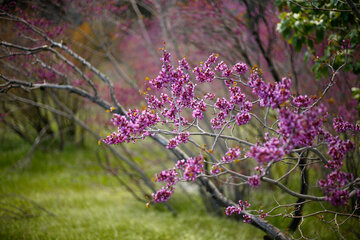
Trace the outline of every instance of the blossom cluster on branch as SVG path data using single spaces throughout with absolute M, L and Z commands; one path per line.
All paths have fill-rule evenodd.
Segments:
M 257 66 L 253 67 L 246 79 L 249 68 L 245 63 L 240 62 L 230 67 L 222 61 L 217 64 L 219 55 L 211 54 L 206 61 L 191 69 L 186 57 L 180 60 L 177 67 L 173 66 L 170 53 L 163 49 L 163 55 L 161 59 L 162 67 L 157 77 L 147 80 L 152 89 L 152 94 L 145 92 L 147 105 L 143 110 L 131 109 L 126 116 L 114 115 L 112 122 L 118 129 L 102 141 L 108 144 L 115 144 L 134 141 L 150 135 L 172 135 L 167 147 L 173 149 L 185 144 L 190 143 L 202 149 L 202 154 L 195 157 L 179 160 L 173 168 L 156 174 L 154 181 L 167 184 L 157 192 L 153 194 L 153 202 L 159 202 L 168 201 L 173 193 L 176 185 L 179 181 L 195 181 L 198 176 L 212 177 L 224 174 L 236 175 L 252 187 L 256 187 L 269 178 L 264 178 L 269 168 L 281 160 L 287 155 L 310 149 L 318 152 L 324 167 L 333 170 L 326 177 L 318 182 L 318 186 L 323 189 L 325 195 L 324 199 L 336 206 L 347 204 L 349 200 L 351 190 L 348 186 L 354 180 L 352 175 L 342 171 L 343 161 L 345 155 L 355 147 L 350 140 L 343 140 L 338 136 L 334 136 L 326 130 L 324 124 L 327 120 L 328 114 L 325 106 L 320 103 L 316 102 L 316 98 L 305 95 L 292 96 L 291 92 L 292 80 L 288 77 L 282 78 L 280 82 L 268 83 L 262 78 L 262 70 Z M 265 132 L 264 140 L 253 143 L 236 138 L 231 131 L 230 135 L 225 134 L 226 129 L 231 129 L 244 126 L 255 119 L 260 122 Z M 256 160 L 255 174 L 245 175 L 228 170 L 226 165 L 245 159 L 252 159 Z M 227 90 L 226 96 L 216 96 L 217 92 L 205 92 L 198 90 L 202 84 L 212 85 L 215 80 L 222 80 Z M 229 147 L 225 155 L 219 158 L 213 151 L 219 139 L 229 139 L 238 143 L 238 147 Z M 350 131 L 354 134 L 359 131 L 359 126 L 344 121 L 340 117 L 334 119 L 333 125 L 336 132 Z M 263 123 L 252 111 L 254 107 L 264 108 L 267 112 L 272 111 L 277 120 L 272 126 L 268 125 L 266 116 Z M 214 138 L 213 144 L 210 149 L 203 148 L 191 137 L 199 134 Z M 239 204 L 238 206 L 229 206 L 226 210 L 227 216 L 235 213 L 240 214 L 249 204 Z M 214 116 L 208 120 L 213 132 L 206 132 L 200 125 L 201 121 L 205 121 L 204 116 L 207 111 Z M 332 159 L 327 160 L 317 147 L 326 144 L 329 149 L 327 153 Z M 251 216 L 246 214 L 243 217 L 246 222 L 251 222 Z M 285 191 L 296 196 L 291 190 L 285 187 Z M 211 170 L 207 171 L 205 163 L 211 166 Z M 253 94 L 246 94 L 248 88 Z M 209 159 L 204 157 L 203 153 L 209 155 Z M 262 210 L 261 216 L 267 216 Z

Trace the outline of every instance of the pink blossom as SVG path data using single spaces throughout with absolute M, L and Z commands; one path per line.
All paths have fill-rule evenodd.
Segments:
M 164 202 L 168 201 L 173 193 L 174 193 L 174 188 L 172 187 L 167 188 L 163 187 L 155 193 L 156 194 L 152 193 L 153 201 L 157 203 Z
M 251 120 L 251 115 L 248 113 L 238 113 L 235 118 L 236 120 L 236 124 L 239 126 L 243 125 L 247 123 Z
M 260 183 L 260 179 L 259 175 L 253 175 L 251 178 L 250 176 L 248 182 L 251 187 L 257 188 L 260 184 L 261 182 Z
M 229 148 L 229 149 L 222 158 L 222 162 L 227 163 L 233 162 L 235 159 L 239 158 L 239 157 L 241 154 L 241 150 L 238 148 Z
M 262 146 L 258 143 L 250 148 L 250 151 L 246 154 L 250 157 L 253 157 L 260 164 L 269 163 L 267 162 L 273 161 L 275 162 L 280 160 L 285 154 L 285 152 L 282 146 L 284 144 L 280 140 L 276 138 L 272 138 L 263 144 Z
M 237 73 L 242 75 L 246 73 L 248 69 L 247 65 L 244 63 L 238 62 L 240 63 L 236 63 L 233 67 L 233 70 L 237 72 Z

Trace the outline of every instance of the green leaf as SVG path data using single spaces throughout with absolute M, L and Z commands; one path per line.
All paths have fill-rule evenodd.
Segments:
M 352 31 L 351 29 L 350 35 L 349 33 L 351 43 L 356 45 L 358 43 L 360 43 L 360 35 L 358 29 L 353 29 Z
M 298 5 L 294 5 L 291 7 L 291 11 L 294 13 L 299 13 L 301 9 L 302 8 Z
M 306 63 L 309 59 L 310 54 L 309 53 L 307 50 L 304 55 L 304 62 Z
M 307 35 L 313 31 L 314 29 L 314 25 L 312 24 L 305 24 L 303 28 L 304 34 Z
M 286 28 L 282 33 L 284 38 L 285 39 L 289 38 L 289 37 L 291 33 L 290 28 Z
M 310 39 L 308 39 L 307 42 L 308 45 L 311 50 L 314 49 L 314 44 L 312 40 Z
M 319 72 L 320 76 L 325 77 L 327 77 L 329 74 L 329 70 L 326 66 L 322 65 L 321 65 L 319 69 Z
M 316 32 L 316 42 L 319 43 L 324 39 L 324 31 L 321 29 L 317 29 Z
M 353 66 L 353 72 L 356 74 L 360 74 L 360 62 L 356 62 Z
M 345 65 L 345 66 L 343 70 L 344 72 L 348 72 L 352 70 L 353 69 L 353 65 L 352 64 L 349 64 Z
M 292 40 L 292 43 L 295 49 L 295 51 L 300 52 L 300 51 L 302 47 L 302 40 L 301 38 L 297 38 L 295 35 Z
M 280 9 L 282 7 L 283 3 L 283 1 L 281 0 L 275 0 L 275 5 L 277 5 Z
M 351 89 L 353 98 L 357 100 L 359 100 L 360 98 L 360 89 L 356 87 L 352 87 Z

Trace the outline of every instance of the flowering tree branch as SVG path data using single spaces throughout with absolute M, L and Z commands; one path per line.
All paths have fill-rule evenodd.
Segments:
M 185 59 L 180 60 L 177 68 L 173 67 L 169 53 L 163 48 L 162 69 L 156 78 L 149 80 L 149 84 L 158 91 L 158 96 L 146 93 L 147 106 L 144 110 L 130 109 L 126 116 L 115 114 L 112 120 L 113 124 L 118 127 L 118 132 L 113 133 L 103 140 L 108 144 L 118 144 L 124 142 L 134 142 L 149 136 L 168 148 L 180 159 L 172 169 L 162 171 L 155 176 L 155 181 L 166 183 L 165 187 L 153 194 L 153 202 L 166 202 L 174 192 L 176 183 L 180 181 L 193 181 L 199 179 L 221 206 L 229 204 L 226 210 L 227 215 L 237 214 L 241 215 L 245 222 L 252 223 L 262 229 L 260 220 L 246 211 L 250 204 L 241 200 L 237 206 L 218 191 L 209 179 L 229 175 L 253 187 L 258 187 L 261 181 L 269 183 L 278 187 L 286 193 L 298 198 L 293 216 L 301 221 L 294 220 L 291 226 L 293 230 L 304 221 L 300 210 L 307 200 L 322 202 L 329 201 L 335 206 L 347 204 L 350 198 L 358 194 L 360 190 L 352 191 L 347 190 L 346 184 L 351 184 L 354 176 L 341 171 L 342 161 L 345 154 L 353 149 L 353 145 L 349 140 L 345 141 L 333 136 L 322 127 L 327 115 L 325 107 L 318 104 L 321 99 L 312 99 L 305 95 L 292 97 L 290 92 L 291 82 L 290 78 L 283 78 L 279 83 L 273 84 L 265 83 L 261 77 L 261 69 L 253 68 L 245 86 L 250 88 L 257 97 L 256 101 L 250 101 L 250 96 L 246 96 L 237 85 L 233 75 L 244 75 L 248 69 L 245 63 L 237 63 L 231 69 L 222 61 L 218 63 L 216 67 L 212 67 L 218 59 L 217 55 L 213 54 L 204 62 L 192 69 L 197 82 L 192 81 L 187 71 L 191 69 Z M 235 126 L 241 126 L 247 124 L 255 114 L 249 114 L 255 104 L 267 109 L 263 122 L 256 118 L 267 131 L 264 142 L 253 143 L 234 137 Z M 319 196 L 306 194 L 308 190 L 307 185 L 308 180 L 306 167 L 311 162 L 305 154 L 306 151 L 314 152 L 326 167 L 334 170 L 326 178 L 319 181 L 320 188 L 325 189 L 325 196 Z M 195 94 L 195 88 L 199 85 L 212 82 L 215 78 L 215 72 L 220 72 L 229 91 L 229 100 L 225 97 L 218 97 L 215 101 L 215 95 L 211 93 L 204 93 L 203 99 Z M 275 165 L 287 156 L 293 154 L 298 154 L 298 161 L 295 166 L 277 180 L 267 176 L 271 167 Z M 256 174 L 250 176 L 229 169 L 225 165 L 241 161 L 245 161 L 252 158 L 257 161 Z M 292 190 L 279 181 L 292 174 L 298 166 L 302 174 L 301 180 L 302 184 L 300 193 Z M 227 141 L 234 141 L 241 145 L 236 147 L 230 147 L 223 157 L 219 159 L 214 152 L 221 138 L 228 145 Z M 208 109 L 213 109 L 215 117 L 210 120 L 214 133 L 204 131 L 199 124 Z M 196 148 L 200 148 L 201 154 L 195 157 L 187 156 L 178 146 L 191 142 Z M 340 119 L 333 123 L 336 130 L 350 129 L 356 132 L 360 129 L 358 125 L 352 125 Z M 208 136 L 214 139 L 209 150 L 193 139 L 196 135 Z M 269 109 L 276 109 L 278 117 L 272 127 L 272 135 L 267 124 Z M 328 161 L 316 147 L 325 144 L 330 148 L 328 153 L 333 159 Z M 163 124 L 169 124 L 174 126 L 172 131 L 161 129 Z M 212 166 L 211 175 L 206 174 L 204 164 Z M 268 225 L 266 232 L 276 239 L 276 236 Z M 171 135 L 174 137 L 167 141 L 160 135 Z M 335 81 L 335 76 L 340 68 L 332 74 L 331 83 Z M 242 146 L 247 150 L 241 159 Z M 261 217 L 265 217 L 266 213 L 262 212 Z M 328 85 L 325 92 L 332 86 Z M 207 155 L 210 159 L 205 158 L 203 154 Z M 334 178 L 338 179 L 335 183 Z

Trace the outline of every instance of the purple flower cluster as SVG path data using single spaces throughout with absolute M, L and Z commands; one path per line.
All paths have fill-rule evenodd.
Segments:
M 260 180 L 260 176 L 255 174 L 256 175 L 254 175 L 250 177 L 249 176 L 248 182 L 250 186 L 255 188 L 259 187 L 260 183 L 261 183 Z
M 350 196 L 350 194 L 348 190 L 344 188 L 347 183 L 353 179 L 353 175 L 340 171 L 343 164 L 343 159 L 348 151 L 352 150 L 354 148 L 354 144 L 349 140 L 344 141 L 339 138 L 339 136 L 333 136 L 329 133 L 324 131 L 322 133 L 324 136 L 325 140 L 328 144 L 328 153 L 333 159 L 329 160 L 325 167 L 332 169 L 334 171 L 327 175 L 326 179 L 319 180 L 319 186 L 324 189 L 326 196 L 326 200 L 333 204 L 333 205 L 338 206 L 347 204 Z
M 203 117 L 203 112 L 207 111 L 206 110 L 206 105 L 204 101 L 202 100 L 199 101 L 195 100 L 194 100 L 192 104 L 192 108 L 193 110 L 192 114 L 193 118 L 196 118 L 202 120 L 204 116 Z
M 167 148 L 173 148 L 177 147 L 180 143 L 187 143 L 187 142 L 189 139 L 190 133 L 188 132 L 184 132 L 182 133 L 181 133 L 175 137 L 169 140 L 169 145 L 168 143 Z
M 241 214 L 241 210 L 242 211 L 250 207 L 252 205 L 247 201 L 239 200 L 239 202 L 237 206 L 231 206 L 227 207 L 225 211 L 226 215 L 230 216 L 231 215 L 234 213 Z
M 173 169 L 164 170 L 159 173 L 155 175 L 154 181 L 158 182 L 162 182 L 166 183 L 166 187 L 163 187 L 155 193 L 152 194 L 153 198 L 153 201 L 157 203 L 164 202 L 168 201 L 173 193 L 175 189 L 174 185 L 181 179 L 179 176 L 179 172 L 181 173 L 183 180 L 188 181 L 194 181 L 199 174 L 204 173 L 204 165 L 203 167 L 204 158 L 201 154 L 199 156 L 185 160 L 183 159 L 178 161 Z
M 321 128 L 325 119 L 327 115 L 326 108 L 322 105 L 316 107 L 312 108 L 305 112 L 294 112 L 288 108 L 282 108 L 278 110 L 279 116 L 279 132 L 283 135 L 284 140 L 288 141 L 288 146 L 287 150 L 297 146 L 313 146 L 313 141 L 317 135 L 321 132 Z
M 261 146 L 258 142 L 253 146 L 252 146 L 247 154 L 248 157 L 251 157 L 257 160 L 258 164 L 263 164 L 267 163 L 271 161 L 279 161 L 285 154 L 285 152 L 283 148 L 283 142 L 277 138 L 274 138 L 270 139 Z
M 260 209 L 258 213 L 260 213 L 260 216 L 259 217 L 263 220 L 266 218 L 264 217 L 268 217 L 268 213 L 265 213 L 264 210 L 261 209 L 261 211 Z
M 327 153 L 332 157 L 332 160 L 328 160 L 328 164 L 325 166 L 331 169 L 339 169 L 342 167 L 343 163 L 342 161 L 346 153 L 354 148 L 354 144 L 349 140 L 344 141 L 339 138 L 339 136 L 333 136 L 329 133 L 328 132 L 324 132 L 325 139 L 328 144 L 329 149 Z
M 107 144 L 117 144 L 125 142 L 129 142 L 131 141 L 135 142 L 136 137 L 144 137 L 149 134 L 145 130 L 147 127 L 156 125 L 160 120 L 158 114 L 153 111 L 147 109 L 140 112 L 139 110 L 130 110 L 127 114 L 127 119 L 124 115 L 114 114 L 112 120 L 111 120 L 114 126 L 118 127 L 118 131 L 113 133 L 106 137 L 103 141 Z
M 182 58 L 184 59 L 179 60 L 179 66 L 183 69 L 188 71 L 189 69 L 190 71 L 190 66 L 186 59 L 186 57 Z
M 189 181 L 195 181 L 196 178 L 199 174 L 204 173 L 204 167 L 203 165 L 204 159 L 203 155 L 199 155 L 198 157 L 193 158 L 189 158 L 186 163 L 184 167 L 184 175 L 183 173 L 184 180 Z
M 174 188 L 172 187 L 163 187 L 155 193 L 152 193 L 153 201 L 157 203 L 165 202 L 169 200 L 171 196 L 174 192 Z
M 222 111 L 218 113 L 216 117 L 210 120 L 212 128 L 215 129 L 221 129 L 221 128 L 226 122 L 226 120 L 225 120 L 227 116 L 226 112 Z
M 220 111 L 215 118 L 211 119 L 212 128 L 216 129 L 220 129 L 226 122 L 226 120 L 225 120 L 229 113 L 234 107 L 232 103 L 225 98 L 220 99 L 219 97 L 215 103 L 214 107 L 220 110 Z
M 175 165 L 175 167 L 179 170 L 180 170 L 184 171 L 185 169 L 186 164 L 186 160 L 184 159 L 180 160 L 179 159 Z
M 231 76 L 233 72 L 232 69 L 230 69 L 222 60 L 215 68 L 214 70 L 220 72 L 222 72 L 222 76 L 225 77 L 229 77 Z
M 203 99 L 199 99 L 195 98 L 194 93 L 196 85 L 190 81 L 190 75 L 184 71 L 191 70 L 185 58 L 179 61 L 179 67 L 175 69 L 171 64 L 170 55 L 164 49 L 162 60 L 162 69 L 157 77 L 149 82 L 154 88 L 160 89 L 165 87 L 171 91 L 172 97 L 169 97 L 166 93 L 161 93 L 159 100 L 156 96 L 148 95 L 146 97 L 148 104 L 148 108 L 156 110 L 161 110 L 161 115 L 165 118 L 175 122 L 175 126 L 179 126 L 181 121 L 181 125 L 185 125 L 189 122 L 182 116 L 179 117 L 179 113 L 185 108 L 191 109 L 193 118 L 199 119 L 203 119 L 203 114 L 206 110 L 206 105 Z M 211 71 L 210 65 L 215 62 L 218 56 L 212 54 L 205 63 L 200 66 L 205 67 Z M 170 146 L 177 144 L 174 138 L 171 142 Z M 215 94 L 208 94 L 208 98 L 213 98 Z M 198 69 L 202 75 L 207 74 Z
M 297 107 L 305 107 L 303 108 L 310 106 L 311 103 L 312 105 L 313 99 L 311 98 L 306 95 L 302 95 L 295 97 L 293 100 L 293 104 Z
M 194 97 L 194 93 L 195 87 L 196 85 L 190 82 L 186 82 L 178 81 L 172 84 L 172 92 L 174 96 L 178 97 L 179 101 L 180 101 L 179 104 L 188 107 L 190 106 Z
M 242 211 L 250 207 L 250 203 L 249 203 L 246 201 L 240 200 L 237 206 L 230 206 L 226 208 L 225 213 L 228 217 L 229 216 L 233 214 L 238 214 L 238 215 L 242 214 Z M 243 214 L 242 216 L 244 220 L 243 221 L 247 223 L 250 223 L 252 218 L 248 215 L 247 214 Z
M 258 172 L 259 172 L 260 175 L 263 175 L 264 174 L 264 170 L 262 166 L 257 166 L 253 169 Z
M 204 173 L 204 167 L 203 165 L 204 159 L 203 155 L 199 155 L 199 156 L 185 160 L 184 159 L 180 160 L 175 164 L 175 168 L 166 171 L 162 171 L 160 174 L 156 174 L 155 179 L 159 182 L 166 182 L 168 186 L 169 185 L 173 185 L 180 179 L 176 176 L 178 176 L 178 171 L 177 173 L 176 169 L 181 172 L 183 172 L 182 177 L 183 175 L 183 180 L 188 181 L 194 181 L 199 174 Z
M 146 95 L 146 99 L 148 104 L 148 108 L 150 108 L 155 110 L 157 109 L 161 109 L 168 100 L 167 98 L 164 102 L 164 99 L 160 100 L 155 96 L 153 95 Z
M 218 60 L 219 56 L 218 54 L 212 53 L 205 62 L 204 65 L 209 67 L 213 64 Z
M 248 79 L 248 86 L 252 87 L 253 91 L 260 99 L 260 106 L 271 106 L 273 109 L 279 106 L 290 98 L 291 94 L 290 95 L 291 80 L 288 78 L 282 78 L 281 83 L 271 84 L 266 84 L 259 74 L 257 70 L 255 69 Z
M 334 128 L 336 132 L 340 133 L 341 132 L 346 132 L 348 130 L 355 132 L 359 132 L 360 130 L 360 126 L 357 124 L 352 124 L 346 121 L 344 121 L 342 117 L 338 117 L 333 119 L 333 128 Z
M 176 74 L 172 65 L 171 64 L 171 55 L 165 50 L 163 50 L 163 55 L 161 59 L 160 59 L 162 63 L 162 67 L 158 75 L 155 79 L 151 79 L 149 82 L 153 87 L 159 89 L 161 89 L 166 86 L 165 85 L 173 80 L 175 76 L 174 75 Z
M 319 182 L 319 186 L 324 189 L 325 192 L 327 196 L 326 195 L 326 200 L 330 202 L 335 206 L 339 206 L 347 204 L 347 203 L 349 199 L 350 195 L 348 191 L 343 189 L 348 182 L 353 180 L 353 178 L 352 174 L 348 174 L 340 171 L 341 170 L 336 170 L 329 174 L 325 180 L 320 180 Z
M 247 123 L 251 120 L 251 115 L 249 113 L 245 112 L 246 113 L 238 113 L 235 118 L 236 119 L 236 123 L 238 126 L 243 125 Z
M 249 176 L 248 182 L 250 186 L 255 188 L 259 187 L 261 183 L 260 176 L 264 175 L 264 170 L 262 166 L 257 166 L 253 169 L 257 172 L 259 172 L 259 174 L 255 174 L 250 177 Z
M 252 108 L 253 104 L 249 101 L 245 101 L 241 107 L 241 110 L 244 112 L 250 112 Z
M 222 162 L 226 163 L 230 163 L 234 161 L 235 159 L 239 158 L 239 157 L 241 154 L 241 150 L 238 148 L 229 148 L 229 149 L 222 158 Z
M 221 98 L 218 98 L 214 105 L 215 107 L 216 108 L 222 111 L 227 115 L 233 108 L 233 104 L 225 98 L 219 99 Z
M 148 107 L 155 110 L 165 109 L 160 113 L 164 118 L 174 121 L 177 127 L 181 122 L 184 126 L 187 121 L 182 117 L 177 117 L 184 107 L 192 110 L 192 118 L 202 120 L 207 107 L 203 99 L 198 99 L 194 97 L 194 92 L 196 85 L 190 81 L 190 76 L 183 70 L 189 70 L 189 66 L 185 58 L 179 61 L 179 67 L 175 69 L 171 64 L 170 55 L 164 49 L 162 60 L 162 69 L 157 77 L 149 82 L 154 88 L 160 89 L 166 87 L 171 89 L 172 98 L 160 96 L 160 99 L 154 96 L 147 96 Z M 251 117 L 249 113 L 252 107 L 251 102 L 245 101 L 245 94 L 241 92 L 240 88 L 236 86 L 229 86 L 234 82 L 229 78 L 226 83 L 229 87 L 230 99 L 222 98 L 218 98 L 214 104 L 215 108 L 220 110 L 216 117 L 210 120 L 214 129 L 220 129 L 223 125 L 227 123 L 226 119 L 231 111 L 238 105 L 241 111 L 236 115 L 237 125 L 245 124 L 250 121 Z M 195 73 L 196 79 L 200 83 L 213 81 L 215 77 L 215 73 L 212 69 L 212 65 L 217 61 L 218 55 L 212 53 L 205 62 L 194 68 L 193 72 Z M 227 66 L 224 62 L 220 62 L 215 68 L 215 71 L 221 71 L 224 77 L 229 77 L 232 73 L 232 69 Z M 240 74 L 247 72 L 247 64 L 239 63 L 232 68 Z M 215 97 L 214 93 L 209 93 L 204 96 L 205 99 L 213 100 Z M 176 139 L 172 139 L 169 146 L 176 146 Z
M 247 223 L 251 223 L 252 219 L 252 217 L 248 215 L 244 214 L 243 214 L 242 218 L 243 216 L 243 222 Z
M 195 73 L 196 79 L 197 81 L 201 83 L 206 82 L 212 82 L 215 78 L 215 72 L 211 69 L 211 65 L 215 63 L 217 61 L 218 57 L 216 54 L 211 54 L 213 55 L 210 55 L 206 62 L 195 67 L 193 71 Z
M 216 175 L 221 172 L 222 169 L 221 168 L 218 164 L 214 164 L 216 165 L 213 165 L 210 171 L 210 172 L 212 175 Z
M 215 94 L 211 93 L 207 93 L 204 95 L 204 99 L 214 100 L 213 99 L 217 96 Z
M 235 213 L 235 214 L 239 214 L 240 215 L 242 210 L 239 208 L 234 206 L 230 206 L 226 208 L 225 213 L 227 216 L 230 216 Z
M 245 98 L 245 94 L 241 92 L 241 91 L 240 87 L 234 86 L 230 87 L 229 86 L 230 98 L 230 103 L 234 105 L 242 104 L 244 102 Z
M 233 71 L 235 71 L 239 74 L 242 75 L 246 73 L 248 69 L 247 65 L 244 63 L 239 63 L 241 62 L 237 63 L 233 66 Z
M 221 72 L 223 77 L 229 77 L 234 73 L 232 72 L 236 72 L 241 75 L 242 75 L 246 73 L 248 69 L 247 65 L 244 63 L 240 63 L 240 62 L 235 64 L 232 69 L 227 66 L 222 60 L 215 68 L 214 70 L 220 72 Z
M 215 71 L 222 72 L 227 70 L 228 68 L 227 64 L 223 61 L 221 61 L 214 69 Z
M 165 118 L 175 121 L 176 125 L 182 124 L 184 125 L 188 122 L 182 117 L 178 119 L 177 115 L 181 110 L 183 108 L 194 108 L 197 117 L 201 117 L 202 113 L 199 109 L 204 110 L 203 105 L 199 104 L 194 104 L 194 92 L 196 85 L 190 81 L 190 76 L 185 71 L 190 69 L 189 65 L 185 58 L 179 61 L 179 67 L 175 69 L 171 64 L 170 54 L 163 49 L 163 57 L 161 58 L 162 64 L 162 68 L 157 77 L 149 81 L 151 86 L 157 89 L 161 89 L 165 87 L 172 89 L 171 90 L 172 95 L 171 99 L 167 94 L 162 93 L 160 96 L 160 100 L 156 97 L 151 95 L 147 95 L 146 98 L 148 103 L 148 107 L 152 109 L 159 110 L 163 109 L 160 114 Z M 166 107 L 165 104 L 169 104 Z
M 212 82 L 215 78 L 215 74 L 211 69 L 211 68 L 200 65 L 194 68 L 194 72 L 196 76 L 196 80 L 201 83 L 206 82 Z
M 167 184 L 167 187 L 169 187 L 176 184 L 176 182 L 180 179 L 177 176 L 178 174 L 175 169 L 171 169 L 167 170 L 164 170 L 157 174 L 155 174 L 155 181 L 158 182 L 163 182 Z
M 240 88 L 236 87 L 229 87 L 230 95 L 230 99 L 229 101 L 225 98 L 220 99 L 220 98 L 217 99 L 214 105 L 216 109 L 219 109 L 220 111 L 215 118 L 211 119 L 212 128 L 216 129 L 220 129 L 223 125 L 227 123 L 226 118 L 229 114 L 235 107 L 235 105 L 241 104 L 239 105 L 240 112 L 235 116 L 236 122 L 239 126 L 247 123 L 251 120 L 251 116 L 248 112 L 252 109 L 252 103 L 248 101 L 245 101 L 245 94 L 241 93 Z

